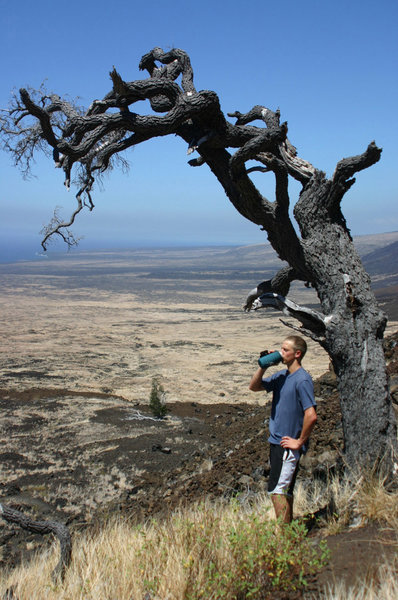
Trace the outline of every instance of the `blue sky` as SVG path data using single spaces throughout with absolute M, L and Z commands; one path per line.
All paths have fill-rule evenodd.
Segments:
M 248 110 L 257 103 L 273 109 L 280 108 L 282 120 L 288 120 L 290 141 L 298 148 L 299 155 L 331 175 L 339 159 L 363 152 L 372 139 L 384 149 L 380 163 L 357 175 L 357 182 L 343 200 L 343 210 L 354 235 L 398 230 L 397 138 L 398 74 L 398 3 L 394 0 L 351 0 L 253 1 L 215 0 L 136 3 L 73 0 L 57 4 L 53 0 L 8 2 L 1 0 L 2 30 L 0 45 L 3 66 L 0 84 L 0 108 L 7 107 L 11 89 L 26 86 L 38 87 L 44 79 L 49 90 L 75 98 L 85 107 L 95 98 L 101 98 L 110 90 L 109 72 L 114 65 L 126 81 L 144 77 L 137 67 L 141 56 L 155 46 L 184 48 L 191 57 L 197 89 L 211 89 L 218 92 L 224 112 Z M 258 243 L 266 239 L 258 227 L 244 220 L 229 203 L 218 183 L 205 167 L 193 169 L 187 165 L 186 144 L 172 137 L 150 141 L 125 155 L 131 164 L 128 174 L 114 171 L 95 192 L 95 212 L 82 215 L 74 231 L 82 237 L 80 249 L 116 246 Z M 74 194 L 63 187 L 62 172 L 46 159 L 39 156 L 33 172 L 35 177 L 25 182 L 8 155 L 0 151 L 0 260 L 31 257 L 40 250 L 40 230 L 49 220 L 56 205 L 67 216 L 74 203 Z M 267 197 L 273 198 L 273 176 L 256 175 L 255 181 Z M 292 182 L 292 202 L 297 196 L 298 186 Z M 53 249 L 64 251 L 59 242 Z

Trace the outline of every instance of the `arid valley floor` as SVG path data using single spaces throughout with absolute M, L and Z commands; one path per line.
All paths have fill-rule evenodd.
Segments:
M 291 331 L 279 321 L 279 314 L 271 310 L 245 313 L 242 308 L 246 295 L 258 283 L 274 275 L 278 262 L 266 247 L 253 246 L 242 248 L 218 248 L 85 252 L 51 256 L 30 262 L 0 265 L 1 351 L 0 366 L 1 445 L 0 456 L 0 500 L 45 518 L 55 517 L 80 527 L 87 523 L 95 512 L 117 506 L 136 513 L 137 520 L 155 511 L 159 497 L 149 498 L 150 490 L 162 489 L 161 499 L 173 507 L 181 497 L 187 500 L 209 493 L 227 493 L 245 485 L 265 460 L 266 396 L 250 393 L 247 387 L 262 349 L 276 349 Z M 22 536 L 0 525 L 3 563 L 14 564 L 29 553 Z M 154 420 L 148 408 L 152 378 L 158 377 L 164 388 L 170 415 L 162 421 Z M 312 341 L 304 364 L 315 380 L 329 370 L 329 356 Z M 324 435 L 340 443 L 337 398 L 320 412 L 324 420 L 331 424 Z M 294 285 L 289 296 L 299 304 L 316 305 L 316 295 L 303 286 Z M 389 294 L 386 303 L 394 308 L 387 332 L 398 330 L 396 304 Z M 321 434 L 315 440 L 314 450 L 322 453 L 324 441 Z M 370 253 L 380 247 L 369 239 L 364 243 Z M 385 245 L 398 241 L 398 234 L 388 234 Z M 395 282 L 378 274 L 385 289 Z M 217 477 L 222 470 L 228 477 Z

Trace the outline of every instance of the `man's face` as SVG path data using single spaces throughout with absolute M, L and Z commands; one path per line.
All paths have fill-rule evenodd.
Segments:
M 281 353 L 283 361 L 283 363 L 287 365 L 292 364 L 294 360 L 299 358 L 301 353 L 299 352 L 301 351 L 295 351 L 293 347 L 293 342 L 289 341 L 290 340 L 285 340 L 282 345 L 281 348 Z

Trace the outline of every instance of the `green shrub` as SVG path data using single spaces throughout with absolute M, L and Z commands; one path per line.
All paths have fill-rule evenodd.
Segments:
M 168 410 L 165 400 L 165 393 L 163 387 L 159 381 L 155 376 L 152 380 L 152 385 L 151 389 L 149 406 L 154 416 L 158 418 L 163 418 L 167 414 Z
M 308 543 L 304 526 L 296 522 L 286 527 L 282 526 L 279 534 L 275 534 L 275 523 L 260 523 L 256 515 L 249 515 L 246 522 L 240 522 L 238 527 L 231 528 L 225 541 L 232 558 L 231 568 L 226 570 L 225 565 L 215 561 L 207 564 L 207 585 L 205 590 L 194 589 L 192 598 L 198 598 L 253 599 L 266 598 L 272 592 L 298 591 L 307 585 L 306 577 L 317 572 L 325 563 L 327 552 L 323 546 L 316 549 Z
M 307 577 L 316 573 L 327 563 L 328 551 L 324 542 L 315 546 L 307 539 L 306 527 L 295 520 L 290 526 L 268 520 L 256 511 L 244 512 L 232 505 L 232 513 L 227 509 L 224 515 L 216 515 L 210 511 L 198 512 L 195 521 L 185 518 L 172 517 L 167 525 L 169 533 L 180 549 L 179 553 L 174 553 L 169 541 L 157 537 L 146 539 L 141 550 L 141 555 L 145 560 L 145 569 L 153 574 L 146 579 L 146 590 L 161 597 L 164 592 L 159 574 L 164 571 L 173 554 L 175 573 L 182 567 L 185 576 L 181 578 L 184 588 L 178 597 L 187 600 L 263 600 L 272 596 L 276 593 L 297 592 L 307 586 Z M 157 553 L 156 566 L 147 564 Z M 177 554 L 184 557 L 178 565 Z

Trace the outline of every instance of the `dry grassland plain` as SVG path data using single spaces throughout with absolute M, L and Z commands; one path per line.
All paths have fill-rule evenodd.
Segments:
M 20 390 L 38 387 L 99 392 L 120 396 L 129 401 L 145 402 L 149 397 L 152 377 L 160 376 L 169 401 L 209 403 L 222 401 L 227 402 L 259 402 L 247 389 L 260 350 L 279 348 L 283 338 L 294 332 L 281 323 L 282 314 L 271 309 L 245 313 L 242 308 L 247 293 L 259 282 L 272 276 L 281 265 L 270 247 L 260 245 L 235 248 L 172 249 L 90 252 L 54 255 L 47 259 L 10 265 L 0 265 L 1 356 L 0 361 L 0 387 Z M 304 367 L 316 378 L 328 369 L 329 358 L 317 343 L 310 341 Z M 299 303 L 314 305 L 317 301 L 315 292 L 295 283 L 288 296 Z M 396 323 L 391 322 L 387 331 L 396 330 Z
M 167 403 L 210 405 L 267 405 L 267 395 L 250 393 L 248 386 L 262 349 L 278 349 L 285 336 L 293 332 L 279 322 L 281 314 L 273 311 L 244 312 L 242 307 L 248 292 L 259 282 L 271 276 L 279 266 L 256 248 L 240 249 L 223 248 L 63 254 L 36 261 L 0 266 L 0 306 L 1 324 L 0 387 L 3 418 L 0 429 L 0 439 L 3 449 L 0 471 L 4 482 L 13 482 L 29 494 L 56 505 L 62 496 L 64 512 L 79 513 L 83 504 L 89 511 L 117 497 L 121 490 L 132 485 L 145 470 L 168 472 L 189 454 L 207 447 L 213 440 L 205 429 L 196 435 L 187 435 L 185 430 L 204 426 L 174 416 L 162 423 L 134 420 L 135 405 L 140 411 L 148 405 L 153 377 L 159 377 L 165 390 Z M 306 367 L 315 378 L 328 368 L 329 358 L 316 343 L 310 343 Z M 313 302 L 315 297 L 303 287 L 295 289 L 291 296 L 298 301 Z M 173 448 L 171 455 L 151 452 L 151 446 L 160 442 Z M 259 264 L 262 260 L 270 270 L 266 273 Z
M 156 256 L 137 252 L 123 256 L 106 253 L 98 255 L 71 255 L 35 263 L 21 263 L 13 269 L 4 269 L 0 276 L 1 344 L 0 387 L 20 390 L 38 387 L 98 392 L 120 396 L 129 401 L 142 403 L 149 399 L 152 377 L 160 376 L 169 401 L 208 403 L 219 402 L 259 402 L 248 390 L 249 380 L 257 365 L 257 358 L 261 350 L 279 348 L 283 338 L 294 332 L 280 322 L 281 314 L 270 309 L 246 313 L 241 309 L 248 291 L 264 278 L 261 272 L 243 273 L 244 264 L 224 270 L 216 264 L 206 271 L 206 254 L 204 250 L 159 251 Z M 309 340 L 309 351 L 304 364 L 314 379 L 326 371 L 329 363 L 328 355 L 316 344 Z M 315 303 L 316 299 L 313 293 L 302 286 L 295 286 L 289 297 L 300 303 Z M 217 256 L 221 259 L 226 250 L 215 250 Z

